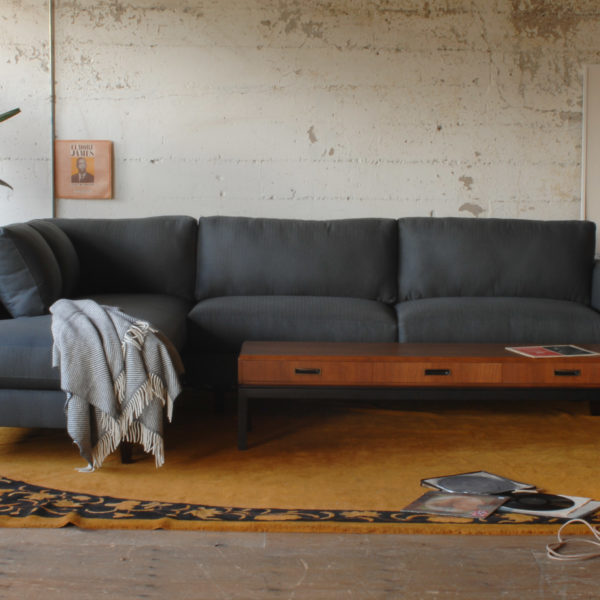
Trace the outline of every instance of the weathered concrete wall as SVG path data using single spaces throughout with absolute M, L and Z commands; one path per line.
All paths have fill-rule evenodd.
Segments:
M 51 174 L 51 119 L 48 29 L 48 9 L 45 0 L 2 0 L 0 12 L 0 114 L 20 106 L 22 113 L 0 124 L 0 178 L 13 186 L 14 191 L 0 185 L 0 223 L 4 224 L 49 215 L 52 211 Z
M 537 218 L 579 218 L 580 210 L 582 64 L 600 62 L 600 4 L 595 0 L 247 0 L 56 0 L 57 136 L 63 139 L 112 139 L 115 143 L 115 200 L 105 201 L 60 200 L 58 207 L 60 216 L 125 216 L 169 213 L 258 215 L 308 218 L 411 215 L 502 216 Z M 41 3 L 12 0 L 18 31 L 31 28 L 44 17 Z M 28 72 L 36 61 L 34 49 L 18 63 Z M 16 203 L 23 183 L 17 176 L 11 202 Z M 5 158 L 11 149 L 0 135 L 0 154 Z M 19 156 L 30 157 L 31 148 L 19 142 Z M 41 57 L 46 53 L 43 40 L 33 47 Z M 22 17 L 17 9 L 26 4 L 29 17 Z M 23 89 L 29 88 L 28 75 L 21 74 Z M 0 51 L 11 55 L 2 39 Z

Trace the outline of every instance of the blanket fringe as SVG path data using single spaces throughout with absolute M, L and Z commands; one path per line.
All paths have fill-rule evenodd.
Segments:
M 122 351 L 124 355 L 126 351 L 126 345 L 129 344 L 133 345 L 138 351 L 141 351 L 148 333 L 157 333 L 157 330 L 151 327 L 149 323 L 144 321 L 136 321 L 131 325 L 126 333 L 122 342 Z
M 100 437 L 92 452 L 92 463 L 94 468 L 99 468 L 106 457 L 117 449 L 121 441 L 126 441 L 141 444 L 146 452 L 151 452 L 155 457 L 156 467 L 164 465 L 164 443 L 161 435 L 149 429 L 137 420 L 153 399 L 158 399 L 166 410 L 168 420 L 172 421 L 173 402 L 161 378 L 154 373 L 150 373 L 143 385 L 139 387 L 127 403 L 118 419 L 114 419 L 111 415 L 100 412 L 98 416 L 98 423 L 101 433 Z M 123 406 L 126 399 L 126 376 L 123 370 L 115 381 L 114 386 L 115 392 L 119 405 Z
M 92 450 L 92 464 L 94 468 L 99 468 L 102 464 L 105 458 L 117 449 L 121 440 L 121 429 L 118 422 L 111 416 L 98 410 L 97 423 L 101 434 L 97 443 Z
M 114 388 L 115 396 L 120 404 L 122 403 L 122 399 L 125 398 L 126 390 L 126 375 L 123 369 L 114 382 Z
M 161 436 L 155 432 L 149 429 L 139 422 L 136 422 L 131 425 L 123 439 L 128 442 L 139 444 L 143 446 L 145 452 L 154 454 L 156 467 L 161 467 L 164 463 L 164 442 Z
M 162 407 L 167 407 L 167 416 L 170 422 L 172 420 L 173 402 L 161 378 L 154 373 L 150 373 L 144 384 L 138 388 L 132 397 L 128 401 L 124 407 L 125 397 L 125 391 L 121 396 L 117 396 L 119 403 L 123 408 L 122 415 L 120 419 L 122 434 L 132 425 L 135 420 L 139 418 L 147 406 L 155 399 L 159 400 Z

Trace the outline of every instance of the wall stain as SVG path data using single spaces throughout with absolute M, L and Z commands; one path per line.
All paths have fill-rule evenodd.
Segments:
M 457 6 L 460 3 L 444 2 L 434 2 L 433 8 L 428 0 L 422 3 L 418 2 L 407 2 L 401 3 L 396 0 L 380 0 L 376 3 L 375 12 L 382 14 L 396 14 L 405 17 L 413 17 L 426 19 L 430 19 L 442 16 L 448 16 L 464 14 L 470 12 L 469 8 Z
M 271 19 L 264 19 L 260 21 L 261 26 L 274 30 L 278 25 L 283 27 L 283 31 L 287 34 L 298 32 L 302 32 L 308 39 L 323 38 L 323 22 L 311 20 L 306 21 L 302 19 L 302 10 L 303 6 L 301 2 L 296 0 L 286 1 L 281 0 L 279 4 L 279 14 L 275 20 Z
M 485 211 L 485 209 L 479 205 L 474 203 L 465 203 L 459 207 L 459 211 L 462 212 L 466 211 L 470 213 L 474 216 L 477 217 Z
M 559 118 L 564 122 L 566 122 L 571 125 L 581 125 L 582 119 L 582 113 L 574 111 L 560 111 L 559 114 Z
M 561 0 L 511 0 L 512 7 L 511 16 L 511 22 L 517 33 L 529 37 L 539 37 L 547 39 L 557 39 L 565 37 L 574 30 L 585 16 L 576 12 L 578 2 Z
M 14 63 L 17 64 L 22 60 L 32 62 L 30 63 L 38 62 L 42 71 L 49 72 L 49 62 L 48 64 L 49 57 L 46 43 L 44 42 L 39 47 L 35 46 L 23 47 L 25 46 L 15 46 Z M 6 62 L 10 62 L 10 60 Z
M 460 176 L 459 181 L 463 183 L 465 187 L 469 190 L 472 190 L 472 185 L 474 181 L 472 177 L 468 176 Z
M 317 142 L 319 140 L 318 139 L 315 133 L 314 127 L 312 124 L 311 126 L 307 131 L 309 138 L 310 142 L 313 143 Z
M 305 35 L 309 38 L 318 38 L 323 39 L 323 23 L 321 22 L 309 21 L 301 24 L 301 29 Z
M 522 73 L 528 73 L 531 75 L 531 79 L 534 79 L 540 67 L 540 62 L 543 58 L 541 47 L 525 51 L 519 52 L 518 61 L 519 71 Z
M 85 16 L 95 28 L 110 28 L 111 24 L 127 28 L 133 23 L 140 24 L 147 21 L 152 13 L 163 13 L 169 10 L 169 6 L 160 4 L 144 7 L 131 6 L 119 0 L 107 0 L 91 3 L 81 0 L 72 0 L 61 8 L 70 19 L 72 25 Z M 203 16 L 201 11 L 183 7 L 182 12 L 186 14 L 186 18 L 193 17 L 199 18 Z

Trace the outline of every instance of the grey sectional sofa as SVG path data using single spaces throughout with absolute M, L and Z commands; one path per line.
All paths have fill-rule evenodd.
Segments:
M 422 218 L 314 221 L 213 217 L 199 218 L 166 216 L 140 219 L 56 219 L 0 227 L 0 426 L 63 427 L 65 423 L 58 370 L 51 367 L 50 305 L 59 297 L 89 297 L 150 321 L 170 338 L 184 358 L 189 384 L 223 389 L 235 385 L 235 360 L 243 340 L 273 340 L 403 342 L 497 342 L 509 344 L 599 343 L 600 335 L 600 274 L 594 258 L 595 225 L 580 221 L 537 221 L 496 219 Z

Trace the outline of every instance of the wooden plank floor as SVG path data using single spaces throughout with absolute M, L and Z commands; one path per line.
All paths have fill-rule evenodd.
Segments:
M 115 599 L 261 599 L 283 598 L 292 600 L 347 599 L 453 599 L 494 600 L 506 598 L 589 600 L 600 598 L 600 559 L 576 563 L 558 563 L 545 558 L 545 544 L 555 539 L 548 537 L 271 534 L 253 534 L 150 531 L 84 531 L 74 527 L 60 530 L 26 529 L 0 529 L 0 599 L 84 600 L 105 597 Z

